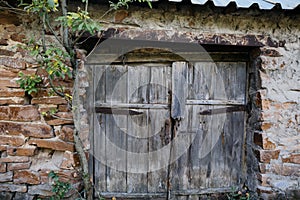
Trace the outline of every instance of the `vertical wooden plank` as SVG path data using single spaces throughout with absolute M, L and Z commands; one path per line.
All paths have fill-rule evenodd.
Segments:
M 236 70 L 236 82 L 237 80 L 236 88 L 235 99 L 238 100 L 243 100 L 243 103 L 244 101 L 246 105 L 246 97 L 247 73 L 247 67 L 245 62 L 237 62 L 236 64 L 235 62 Z
M 162 163 L 169 159 L 168 156 L 161 154 L 150 154 L 152 152 L 158 151 L 162 149 L 166 145 L 168 145 L 171 139 L 171 127 L 170 114 L 169 110 L 165 109 L 165 110 L 161 109 L 157 110 L 153 109 L 150 109 L 149 112 L 149 165 L 149 169 L 155 169 Z M 150 171 L 148 174 L 148 192 L 166 192 L 167 186 L 167 167 L 165 167 L 154 171 Z
M 172 65 L 172 92 L 171 113 L 171 117 L 174 119 L 182 119 L 184 116 L 186 99 L 188 94 L 187 89 L 188 89 L 187 78 L 187 63 L 185 62 L 174 62 Z
M 105 115 L 106 131 L 106 149 L 107 165 L 106 172 L 107 192 L 126 192 L 126 172 L 120 170 L 126 169 L 126 154 L 118 150 L 120 149 L 127 150 L 127 139 L 126 135 L 127 127 L 127 115 L 119 115 L 114 113 Z M 107 66 L 106 71 L 106 102 L 113 103 L 127 103 L 127 66 L 122 66 L 115 65 L 113 66 Z
M 152 103 L 163 104 L 167 104 L 169 100 L 169 96 L 168 94 L 170 82 L 170 73 L 171 69 L 169 66 L 163 65 L 159 65 L 157 66 L 152 66 L 150 69 L 150 79 L 149 98 L 149 102 Z
M 106 140 L 104 133 L 105 133 L 105 118 L 102 114 L 98 114 L 93 112 L 92 118 L 93 122 L 93 138 L 92 142 L 93 146 L 94 172 L 95 190 L 102 192 L 107 191 L 106 182 L 106 152 L 105 148 Z M 105 71 L 107 66 L 96 66 L 98 65 L 92 67 L 93 80 L 92 87 L 92 93 L 93 97 L 92 104 L 97 101 L 102 102 L 106 102 L 105 88 L 106 84 L 106 75 Z
M 139 111 L 144 113 L 140 115 L 136 115 L 128 116 L 128 121 L 127 144 L 127 150 L 128 154 L 136 153 L 139 154 L 148 153 L 148 141 L 147 137 L 148 133 L 148 110 L 144 109 L 140 109 Z M 141 157 L 137 156 L 135 159 L 127 160 L 127 167 L 128 171 L 127 176 L 127 193 L 147 193 L 148 189 L 147 182 L 148 158 L 149 157 Z M 135 171 L 138 173 L 130 173 L 130 171 Z M 139 171 L 141 170 L 147 170 L 145 171 Z M 131 159 L 132 157 L 127 156 Z
M 128 66 L 128 95 L 129 103 L 149 103 L 149 97 L 148 90 L 150 79 L 149 81 L 150 76 L 149 71 L 149 67 L 138 65 L 140 66 Z

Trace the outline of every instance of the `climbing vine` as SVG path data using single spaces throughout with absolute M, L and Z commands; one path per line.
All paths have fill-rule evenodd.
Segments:
M 79 7 L 77 11 L 69 12 L 68 7 L 67 0 L 37 0 L 27 1 L 19 0 L 19 7 L 23 8 L 25 12 L 36 17 L 39 21 L 40 27 L 37 27 L 40 32 L 39 36 L 28 40 L 27 44 L 22 47 L 35 59 L 37 67 L 43 69 L 46 74 L 41 75 L 39 74 L 27 75 L 20 73 L 18 83 L 28 94 L 37 93 L 39 88 L 44 87 L 46 83 L 51 86 L 53 92 L 57 95 L 67 100 L 71 109 L 77 109 L 72 106 L 72 94 L 66 92 L 63 87 L 59 85 L 59 82 L 68 79 L 76 79 L 76 75 L 78 64 L 77 52 L 79 51 L 77 46 L 79 41 L 86 32 L 92 35 L 97 34 L 102 31 L 101 23 L 91 18 L 88 9 L 89 4 L 88 0 L 81 0 L 83 9 Z M 84 185 L 84 190 L 81 198 L 89 199 L 93 199 L 92 192 L 92 184 L 88 169 L 88 163 L 82 142 L 79 137 L 79 131 L 75 127 L 74 134 L 74 139 L 75 147 L 80 159 L 81 167 L 81 172 Z M 110 8 L 104 15 L 111 11 L 119 9 L 121 7 L 128 7 L 131 2 L 146 2 L 151 7 L 150 0 L 120 0 L 115 3 L 110 1 Z M 49 174 L 56 182 L 54 192 L 57 192 L 60 198 L 68 191 L 70 186 L 66 183 L 60 183 L 56 174 Z M 46 37 L 49 33 L 55 37 L 55 42 L 49 42 Z M 52 26 L 53 23 L 59 23 L 61 32 L 56 31 L 57 29 Z M 43 113 L 45 115 L 54 115 L 55 112 Z M 53 13 L 57 16 L 54 20 L 50 20 L 54 17 Z M 10 4 L 5 0 L 5 4 Z M 77 89 L 74 87 L 73 92 Z M 4 1 L 0 0 L 3 4 Z

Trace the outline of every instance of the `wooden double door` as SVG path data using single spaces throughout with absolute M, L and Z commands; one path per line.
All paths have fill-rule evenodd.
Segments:
M 189 199 L 198 199 L 202 194 L 209 193 L 230 191 L 230 187 L 241 185 L 245 174 L 245 132 L 247 73 L 246 62 L 175 62 L 171 63 L 156 63 L 101 65 L 92 65 L 94 96 L 92 101 L 94 106 L 92 143 L 93 157 L 93 172 L 96 189 L 103 196 L 108 198 L 115 197 L 122 199 Z

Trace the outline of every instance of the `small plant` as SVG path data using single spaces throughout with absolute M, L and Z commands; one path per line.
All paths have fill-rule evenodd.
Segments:
M 55 172 L 51 171 L 48 176 L 48 177 L 52 179 L 53 182 L 52 187 L 52 192 L 56 193 L 51 197 L 49 198 L 52 200 L 60 200 L 64 198 L 66 194 L 70 191 L 71 187 L 71 184 L 67 182 L 60 181 L 59 178 L 59 177 Z
M 37 92 L 38 90 L 38 83 L 39 85 L 42 81 L 42 78 L 39 76 L 35 74 L 31 75 L 25 75 L 24 73 L 20 72 L 19 75 L 20 79 L 16 81 L 20 86 L 23 89 L 30 95 L 33 92 Z
M 247 186 L 244 185 L 242 189 L 243 190 L 239 190 L 235 187 L 233 187 L 232 186 L 231 191 L 229 194 L 225 194 L 227 195 L 227 199 L 230 200 L 250 200 L 250 194 Z

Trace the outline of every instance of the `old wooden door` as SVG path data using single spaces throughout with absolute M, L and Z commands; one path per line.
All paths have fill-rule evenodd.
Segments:
M 240 185 L 244 176 L 245 115 L 247 74 L 245 62 L 196 62 L 192 63 L 180 62 L 167 63 L 158 63 L 118 65 L 92 65 L 95 92 L 94 99 L 95 110 L 94 121 L 93 151 L 94 157 L 94 177 L 97 190 L 106 197 L 114 197 L 144 199 L 182 199 L 193 198 L 205 193 L 229 191 L 232 186 Z

